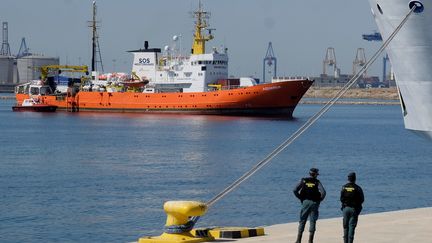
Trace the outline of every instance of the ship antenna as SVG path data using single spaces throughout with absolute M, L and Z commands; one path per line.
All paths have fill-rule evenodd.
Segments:
M 200 0 L 198 10 L 193 13 L 195 18 L 196 18 L 194 35 L 194 39 L 192 49 L 192 54 L 204 54 L 205 52 L 205 43 L 210 40 L 214 38 L 213 37 L 210 30 L 208 35 L 203 34 L 201 30 L 207 29 L 208 25 L 208 20 L 210 17 L 210 12 L 207 12 L 202 9 L 202 5 L 201 0 Z

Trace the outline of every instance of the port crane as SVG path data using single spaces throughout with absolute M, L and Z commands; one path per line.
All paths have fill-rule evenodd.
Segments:
M 338 71 L 336 59 L 335 50 L 333 47 L 328 47 L 326 51 L 326 55 L 324 60 L 323 61 L 323 75 L 327 75 L 327 67 L 333 67 L 334 71 L 335 78 L 339 77 L 338 76 Z
M 273 48 L 272 46 L 272 42 L 269 42 L 266 54 L 263 60 L 263 78 L 262 82 L 266 83 L 266 73 L 268 72 L 271 77 L 272 78 L 276 77 L 277 67 L 277 60 L 274 54 Z M 273 74 L 272 71 L 272 66 L 273 68 Z
M 357 72 L 357 68 L 359 68 L 363 67 L 366 63 L 367 62 L 364 48 L 358 48 L 357 51 L 355 59 L 353 62 L 353 74 L 354 76 Z M 363 74 L 363 76 L 366 76 L 366 70 Z
M 32 55 L 32 53 L 31 53 L 29 48 L 28 48 L 24 37 L 23 36 L 21 43 L 18 53 L 16 57 L 19 58 Z

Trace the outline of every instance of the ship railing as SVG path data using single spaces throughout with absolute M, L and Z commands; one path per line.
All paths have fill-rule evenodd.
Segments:
M 279 77 L 275 77 L 271 80 L 279 81 L 277 80 L 300 80 L 309 79 L 309 77 L 301 76 L 281 76 Z
M 225 85 L 227 86 L 223 86 L 222 85 L 221 90 L 226 90 L 237 89 L 241 87 L 240 85 Z

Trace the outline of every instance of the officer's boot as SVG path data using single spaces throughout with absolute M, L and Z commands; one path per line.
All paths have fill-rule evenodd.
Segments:
M 303 232 L 299 230 L 298 232 L 297 239 L 295 243 L 301 243 L 302 237 Z
M 295 243 L 301 243 L 301 238 L 303 234 L 304 233 L 299 231 L 297 234 L 297 239 Z
M 309 237 L 309 242 L 307 243 L 313 243 L 314 237 L 315 232 L 310 232 Z

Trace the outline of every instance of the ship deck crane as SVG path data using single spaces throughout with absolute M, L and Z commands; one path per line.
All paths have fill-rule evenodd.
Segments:
M 54 71 L 57 71 L 58 73 L 65 72 L 72 72 L 85 73 L 86 75 L 90 74 L 88 72 L 88 67 L 84 65 L 85 66 L 81 66 L 63 65 L 48 65 L 40 67 L 41 75 L 41 79 L 44 80 L 48 77 L 48 75 Z

